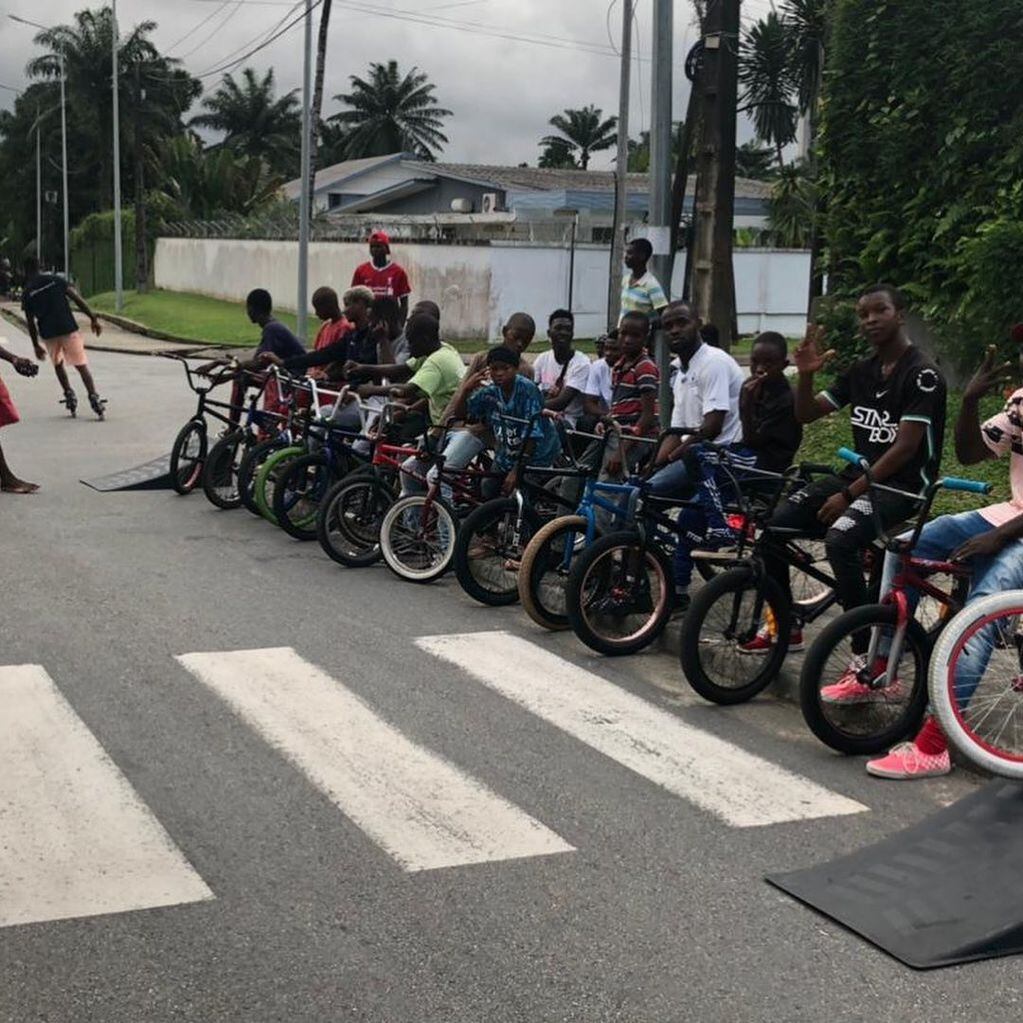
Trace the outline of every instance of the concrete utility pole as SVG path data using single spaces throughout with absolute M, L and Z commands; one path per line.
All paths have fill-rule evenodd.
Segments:
M 60 64 L 62 147 L 63 235 L 64 261 L 64 271 L 65 277 L 69 282 L 71 276 L 69 258 L 69 196 L 67 142 L 66 93 L 66 64 L 62 53 L 60 57 Z
M 41 129 L 39 108 L 37 103 L 37 116 L 35 125 L 36 137 L 36 257 L 42 268 L 42 187 L 41 164 Z
M 734 340 L 734 274 L 732 257 L 734 212 L 740 0 L 708 0 L 705 25 L 703 65 L 700 77 L 703 114 L 703 134 L 698 157 L 699 174 L 695 210 L 693 296 L 701 317 L 719 328 L 722 348 L 729 350 Z
M 297 325 L 298 337 L 305 343 L 307 336 L 308 279 L 308 254 L 311 212 L 310 204 L 311 194 L 310 186 L 311 154 L 311 78 L 312 56 L 312 0 L 306 0 L 305 9 L 304 44 L 304 57 L 302 87 L 303 108 L 302 114 L 301 165 L 301 184 L 299 210 L 299 235 Z
M 119 35 L 116 12 L 116 0 L 111 0 L 112 34 L 112 78 L 113 140 L 113 181 L 115 306 L 117 312 L 123 311 L 124 304 L 123 289 L 123 263 L 121 215 L 120 129 L 119 114 Z
M 631 72 L 631 47 L 633 12 L 633 0 L 622 0 L 623 13 L 616 167 L 614 211 L 609 271 L 608 306 L 608 329 L 617 324 L 620 312 L 621 280 L 623 271 L 624 227 L 627 217 L 627 190 L 628 136 Z
M 670 296 L 673 255 L 671 251 L 672 163 L 671 159 L 673 70 L 673 0 L 654 0 L 651 89 L 650 173 L 650 197 L 647 235 L 653 247 L 650 269 L 661 284 L 666 294 Z M 670 373 L 670 355 L 664 333 L 659 331 L 655 347 L 660 376 L 659 395 L 662 421 L 667 421 L 671 404 Z

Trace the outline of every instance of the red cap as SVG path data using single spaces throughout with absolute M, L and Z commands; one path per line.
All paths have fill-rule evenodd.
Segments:
M 388 234 L 381 230 L 379 230 L 372 233 L 369 238 L 369 243 L 372 244 L 379 243 L 389 247 L 390 241 Z

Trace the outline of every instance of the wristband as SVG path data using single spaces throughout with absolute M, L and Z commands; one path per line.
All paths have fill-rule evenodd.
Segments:
M 848 486 L 842 488 L 841 493 L 842 495 L 849 505 L 853 504 L 855 500 Z

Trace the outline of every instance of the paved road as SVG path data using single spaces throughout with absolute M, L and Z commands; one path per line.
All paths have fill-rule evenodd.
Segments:
M 541 635 L 517 610 L 475 607 L 451 581 L 420 589 L 398 582 L 383 567 L 349 573 L 242 512 L 218 513 L 199 494 L 183 500 L 168 492 L 97 494 L 76 481 L 160 455 L 192 406 L 177 366 L 156 359 L 96 354 L 94 371 L 110 402 L 108 422 L 64 419 L 48 368 L 35 381 L 8 378 L 26 422 L 2 433 L 15 468 L 44 485 L 34 498 L 0 497 L 5 592 L 0 638 L 0 1020 L 116 1023 L 178 1021 L 440 1023 L 575 1021 L 1017 1020 L 1017 963 L 1004 961 L 927 974 L 914 973 L 763 883 L 765 872 L 819 862 L 900 830 L 974 788 L 966 775 L 907 788 L 868 780 L 860 764 L 832 756 L 807 737 L 793 706 L 770 700 L 727 711 L 704 705 L 682 685 L 672 660 L 655 653 L 620 662 L 590 657 L 568 636 Z

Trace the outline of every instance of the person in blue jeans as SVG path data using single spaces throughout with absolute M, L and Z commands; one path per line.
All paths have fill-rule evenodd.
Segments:
M 1002 411 L 981 424 L 979 412 L 979 400 L 1003 382 L 1008 365 L 995 366 L 992 352 L 966 388 L 955 430 L 956 454 L 962 465 L 974 465 L 991 458 L 1008 456 L 1012 499 L 975 511 L 942 516 L 925 525 L 913 554 L 921 558 L 942 561 L 968 562 L 972 570 L 969 603 L 999 591 L 1023 588 L 1023 387 L 1011 395 Z M 937 722 L 929 716 L 914 740 L 895 747 L 887 755 L 867 763 L 867 772 L 877 777 L 900 780 L 918 779 L 948 774 L 952 770 L 946 739 Z M 858 704 L 886 699 L 885 691 L 870 688 L 850 676 L 822 690 L 822 698 L 832 704 Z M 987 665 L 990 643 L 972 642 L 958 669 L 964 681 L 957 689 L 966 703 Z M 898 569 L 898 555 L 887 554 L 880 592 L 886 594 Z M 920 594 L 906 591 L 911 608 L 915 609 Z

